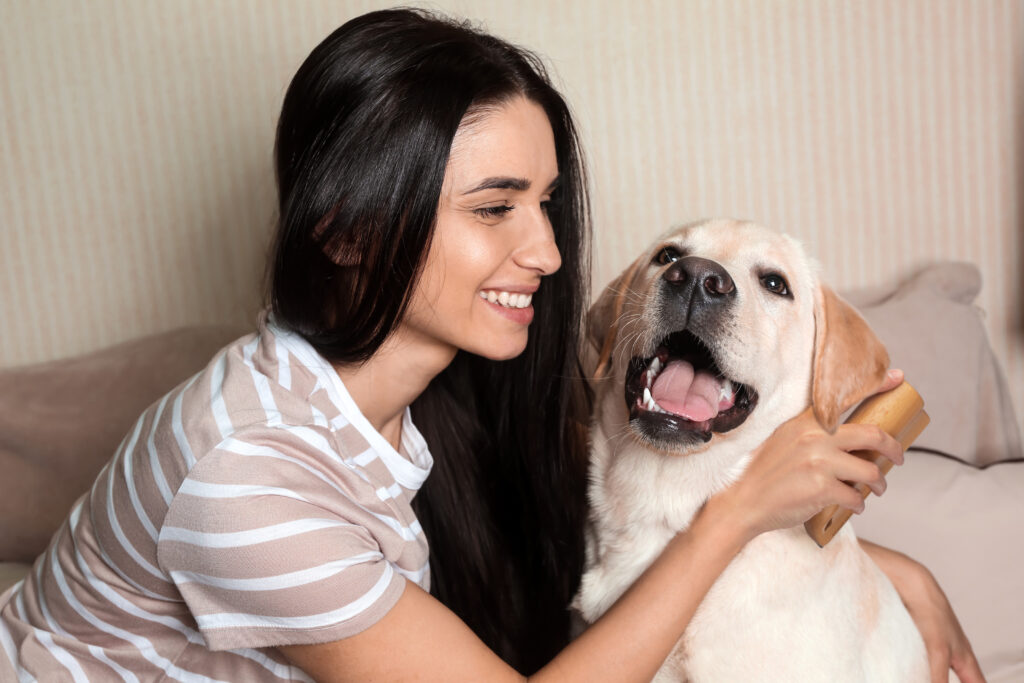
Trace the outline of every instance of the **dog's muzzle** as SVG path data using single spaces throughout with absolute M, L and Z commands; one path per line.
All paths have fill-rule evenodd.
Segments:
M 637 356 L 630 360 L 625 383 L 625 398 L 632 427 L 644 437 L 662 447 L 670 449 L 710 441 L 714 433 L 726 432 L 742 424 L 756 405 L 757 395 L 753 389 L 730 379 L 719 369 L 709 343 L 721 333 L 737 295 L 735 282 L 720 264 L 700 257 L 686 256 L 676 261 L 663 271 L 659 295 L 659 316 L 661 339 L 650 356 Z

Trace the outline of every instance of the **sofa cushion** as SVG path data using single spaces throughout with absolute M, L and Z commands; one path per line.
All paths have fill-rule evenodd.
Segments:
M 1024 648 L 1020 637 L 1024 634 L 1024 545 L 1020 541 L 1024 532 L 1024 461 L 1003 461 L 984 468 L 969 466 L 949 457 L 912 450 L 908 451 L 904 466 L 895 468 L 887 475 L 888 489 L 882 497 L 868 496 L 865 512 L 850 520 L 860 537 L 907 554 L 929 568 L 948 597 L 990 682 L 1019 680 L 1024 671 Z
M 0 561 L 30 561 L 43 550 L 77 498 L 86 491 L 134 421 L 151 403 L 203 367 L 218 349 L 247 331 L 234 326 L 203 326 L 182 328 L 128 342 L 79 357 L 30 366 L 0 370 L 0 496 Z
M 943 453 L 977 465 L 1024 458 L 1017 418 L 1004 374 L 990 345 L 983 321 L 983 314 L 973 303 L 981 287 L 981 274 L 973 264 L 948 262 L 929 266 L 890 292 L 844 294 L 845 298 L 857 306 L 889 351 L 892 366 L 903 369 L 907 379 L 923 397 L 931 422 L 915 443 L 917 447 Z

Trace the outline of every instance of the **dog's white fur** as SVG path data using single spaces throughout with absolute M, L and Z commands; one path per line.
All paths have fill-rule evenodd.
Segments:
M 661 236 L 626 275 L 611 284 L 591 311 L 590 336 L 597 350 L 609 329 L 617 328 L 610 373 L 595 384 L 596 410 L 592 431 L 590 499 L 593 511 L 586 569 L 575 605 L 589 623 L 600 617 L 657 556 L 675 533 L 686 528 L 705 500 L 738 478 L 754 450 L 782 423 L 805 410 L 815 399 L 820 418 L 829 422 L 881 381 L 878 368 L 880 344 L 870 335 L 875 348 L 851 352 L 870 355 L 857 385 L 818 387 L 814 384 L 834 363 L 852 360 L 825 357 L 826 348 L 835 348 L 845 330 L 831 330 L 830 344 L 825 344 L 826 307 L 846 306 L 818 283 L 817 269 L 794 239 L 754 224 L 717 219 L 678 229 Z M 829 681 L 911 682 L 929 680 L 923 640 L 891 583 L 860 547 L 849 523 L 828 545 L 820 549 L 801 526 L 760 534 L 740 552 L 707 595 L 655 681 Z M 631 427 L 624 397 L 625 370 L 631 356 L 653 356 L 659 309 L 657 286 L 665 267 L 653 260 L 666 244 L 723 265 L 735 282 L 736 298 L 727 323 L 715 340 L 705 340 L 725 376 L 757 389 L 759 401 L 743 425 L 703 443 L 673 453 L 647 441 Z M 786 299 L 766 291 L 759 281 L 766 268 L 784 274 L 794 297 Z M 612 321 L 613 300 L 625 296 L 620 317 Z M 882 349 L 881 372 L 887 362 Z

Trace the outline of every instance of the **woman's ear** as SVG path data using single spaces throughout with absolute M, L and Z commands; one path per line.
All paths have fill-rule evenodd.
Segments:
M 889 358 L 885 348 L 858 312 L 827 287 L 821 286 L 817 291 L 815 303 L 815 336 L 812 385 L 812 406 L 818 422 L 827 430 L 834 431 L 843 412 L 875 391 L 881 384 L 889 366 Z
M 323 253 L 336 265 L 344 267 L 357 266 L 361 261 L 362 250 L 355 235 L 338 232 L 328 239 L 324 240 L 323 235 L 341 208 L 341 204 L 337 205 L 321 219 L 313 229 L 313 237 L 322 244 Z

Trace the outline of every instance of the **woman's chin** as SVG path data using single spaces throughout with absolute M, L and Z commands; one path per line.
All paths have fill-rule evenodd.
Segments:
M 510 360 L 522 354 L 526 347 L 527 340 L 527 336 L 524 332 L 519 340 L 519 335 L 510 335 L 497 339 L 491 344 L 475 344 L 473 348 L 466 348 L 465 350 L 488 359 L 496 361 Z

